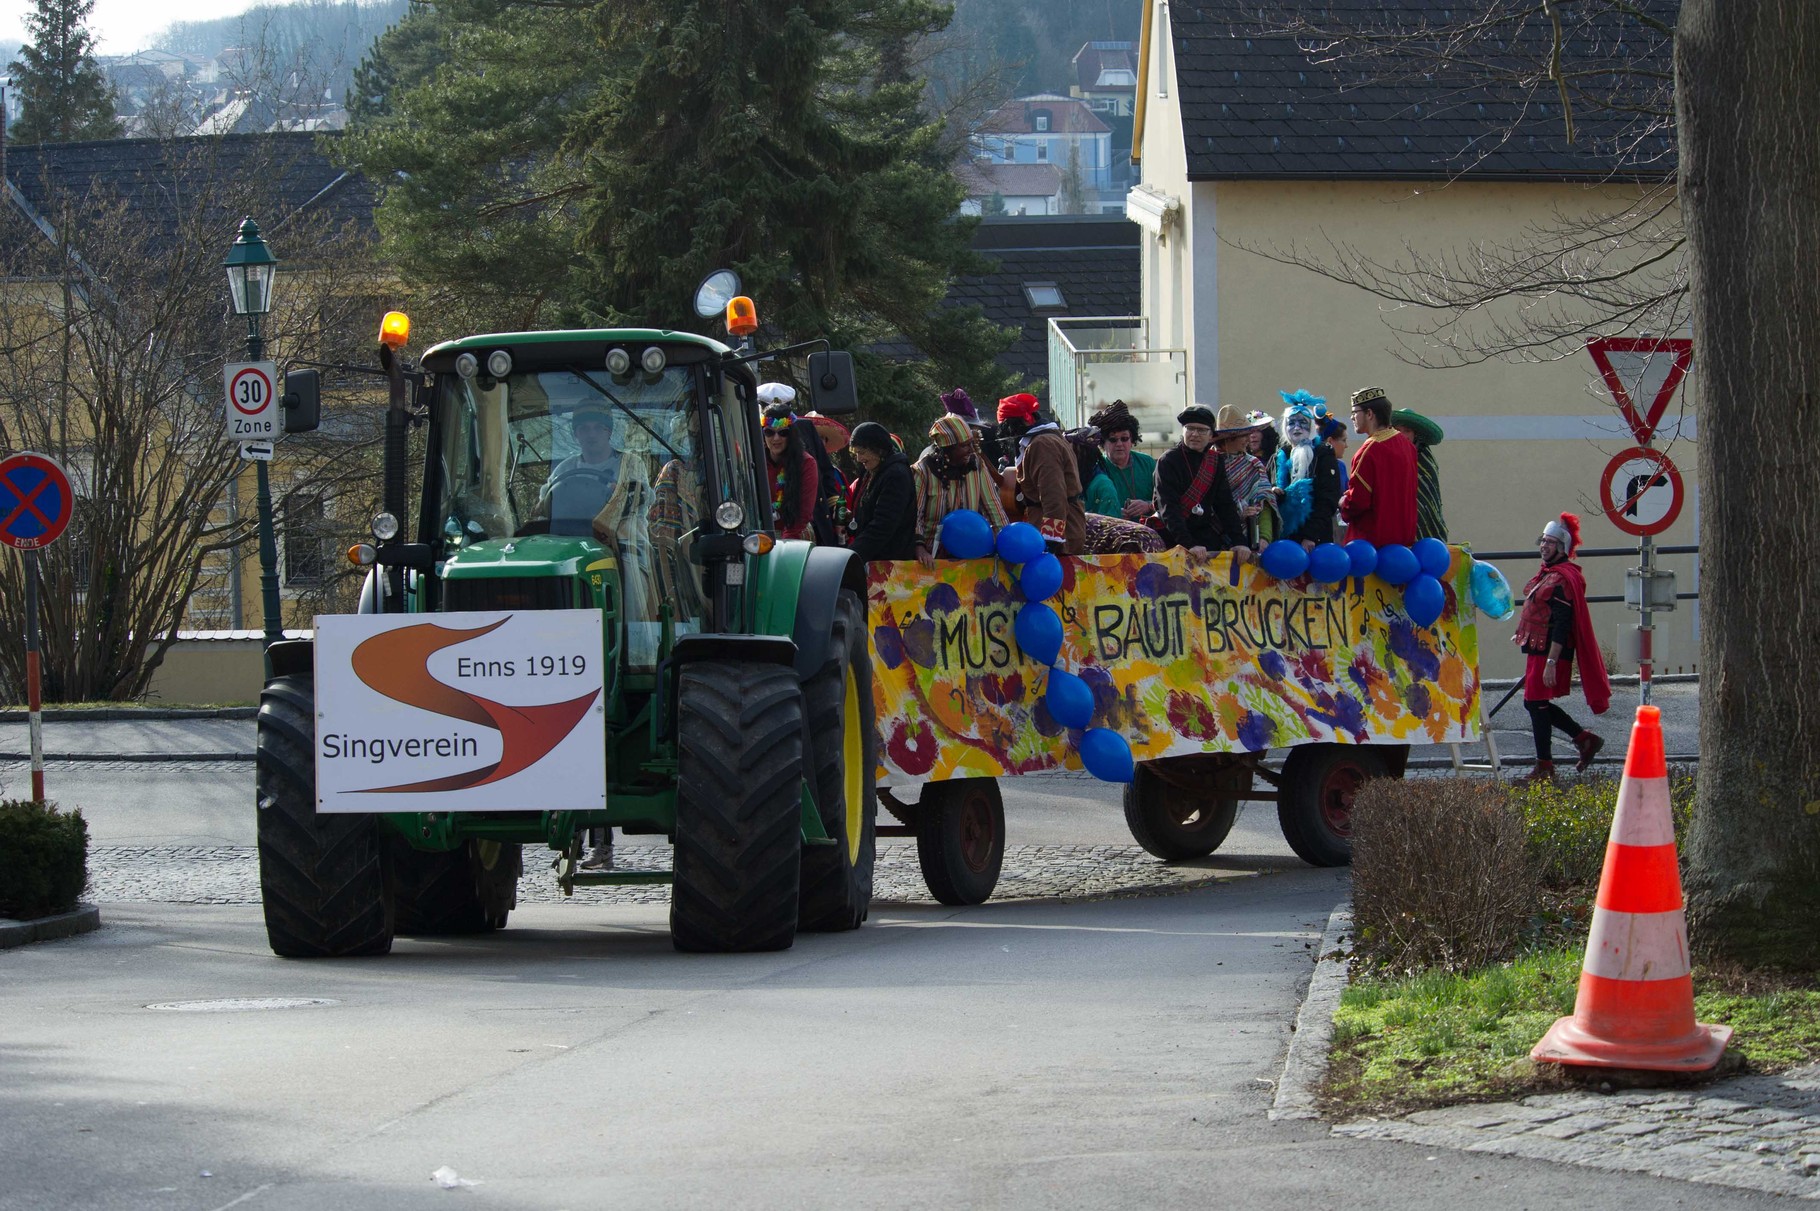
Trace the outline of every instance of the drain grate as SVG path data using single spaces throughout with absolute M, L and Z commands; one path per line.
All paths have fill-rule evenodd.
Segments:
M 147 1009 L 180 1012 L 213 1013 L 255 1011 L 323 1007 L 338 1004 L 335 1000 L 323 998 L 287 997 L 239 997 L 157 1003 L 146 1005 Z

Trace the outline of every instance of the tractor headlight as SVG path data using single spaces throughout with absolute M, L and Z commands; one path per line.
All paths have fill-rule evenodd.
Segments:
M 502 379 L 510 375 L 513 365 L 513 360 L 509 352 L 505 350 L 495 350 L 488 355 L 486 364 L 488 372 L 494 378 Z
M 716 507 L 714 515 L 716 523 L 724 530 L 731 531 L 738 530 L 743 524 L 745 519 L 743 507 L 735 501 L 724 501 Z
M 631 371 L 631 356 L 625 348 L 615 347 L 608 351 L 605 358 L 605 365 L 609 373 L 617 377 L 622 377 Z
M 371 534 L 381 542 L 389 542 L 398 535 L 400 528 L 398 519 L 388 512 L 381 512 L 374 516 L 371 523 Z
M 457 357 L 455 364 L 456 373 L 464 380 L 471 380 L 479 374 L 479 359 L 471 352 L 464 352 Z
M 640 358 L 640 365 L 646 373 L 654 375 L 661 373 L 667 364 L 667 359 L 664 351 L 661 347 L 653 346 L 643 351 Z

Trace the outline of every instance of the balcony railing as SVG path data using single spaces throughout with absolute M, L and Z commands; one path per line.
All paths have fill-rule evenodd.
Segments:
M 1048 321 L 1050 406 L 1065 429 L 1084 425 L 1096 408 L 1121 399 L 1140 424 L 1142 445 L 1163 445 L 1172 440 L 1177 426 L 1176 417 L 1187 405 L 1187 350 L 1179 348 L 1154 348 L 1149 345 L 1147 321 L 1142 317 L 1058 317 Z

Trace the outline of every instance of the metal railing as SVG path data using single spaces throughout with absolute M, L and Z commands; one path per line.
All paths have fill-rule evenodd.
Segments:
M 1511 551 L 1472 552 L 1474 559 L 1489 562 L 1535 561 L 1540 558 L 1534 549 Z M 1576 561 L 1588 558 L 1619 557 L 1640 559 L 1640 553 L 1636 547 L 1582 548 L 1573 555 Z M 1654 554 L 1660 556 L 1690 554 L 1698 555 L 1700 548 L 1696 545 L 1663 545 L 1654 547 Z M 1624 603 L 1626 599 L 1623 594 L 1609 595 L 1594 595 L 1588 594 L 1587 604 Z M 1676 592 L 1676 600 L 1698 600 L 1699 594 L 1696 589 Z
M 1143 441 L 1155 441 L 1175 429 L 1175 417 L 1187 404 L 1187 349 L 1150 347 L 1147 321 L 1142 317 L 1059 317 L 1048 320 L 1049 396 L 1051 409 L 1064 428 L 1080 427 L 1096 409 L 1116 399 L 1123 400 L 1140 425 Z

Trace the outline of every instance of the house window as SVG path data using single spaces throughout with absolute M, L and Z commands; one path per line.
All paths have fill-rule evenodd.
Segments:
M 1049 142 L 1046 140 L 1037 142 L 1035 149 L 1037 162 L 1047 162 L 1049 159 Z
M 297 492 L 286 496 L 283 507 L 282 531 L 283 541 L 283 573 L 285 584 L 292 586 L 310 586 L 322 584 L 327 576 L 328 560 L 326 551 L 327 537 L 323 495 Z
M 1066 307 L 1065 298 L 1056 283 L 1048 281 L 1028 281 L 1023 283 L 1022 288 L 1029 307 L 1033 310 L 1060 310 Z
M 1051 129 L 1051 112 L 1040 110 L 1032 112 L 1032 129 L 1039 133 L 1048 133 Z

